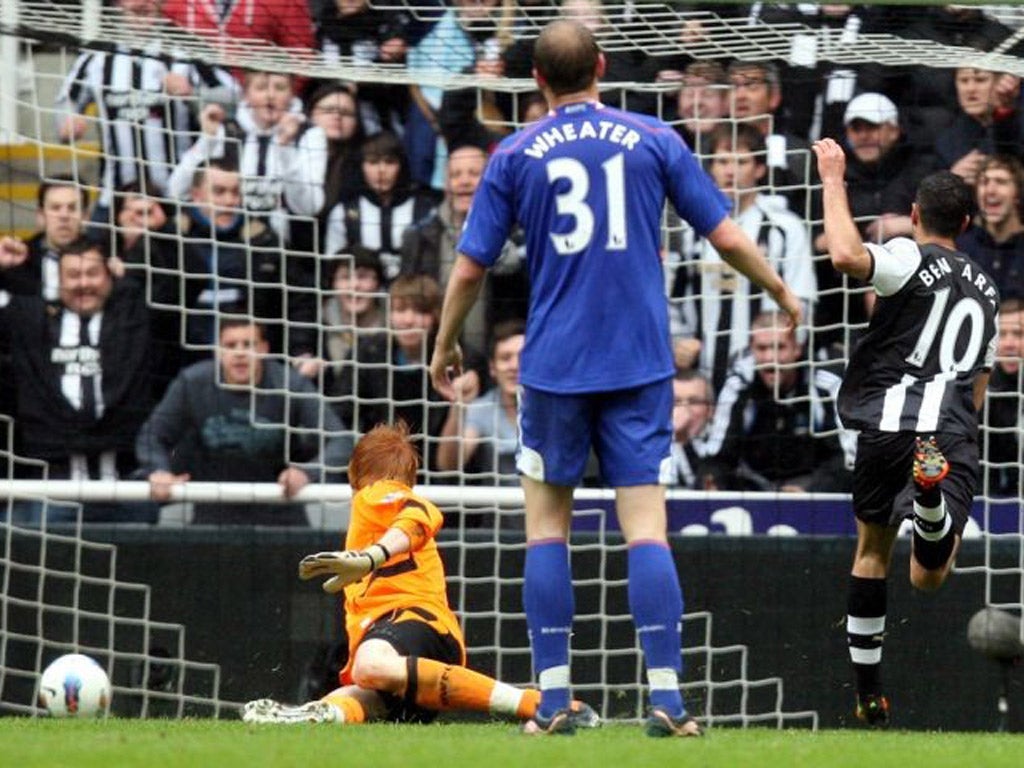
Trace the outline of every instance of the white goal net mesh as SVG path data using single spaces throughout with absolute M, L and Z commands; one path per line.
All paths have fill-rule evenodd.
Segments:
M 250 71 L 291 75 L 300 90 L 309 81 L 356 83 L 362 94 L 384 94 L 355 104 L 366 126 L 411 130 L 388 100 L 412 110 L 420 97 L 436 109 L 464 110 L 441 128 L 470 143 L 495 139 L 527 122 L 535 87 L 520 59 L 507 58 L 505 73 L 471 71 L 493 39 L 504 53 L 526 45 L 547 21 L 571 14 L 594 26 L 603 50 L 621 64 L 601 88 L 610 104 L 643 109 L 688 132 L 701 159 L 710 162 L 714 124 L 737 142 L 743 126 L 768 123 L 761 159 L 770 170 L 754 184 L 765 209 L 788 209 L 762 244 L 780 270 L 803 285 L 809 320 L 799 335 L 804 355 L 774 368 L 798 371 L 810 383 L 796 394 L 776 393 L 807 433 L 846 449 L 834 421 L 822 417 L 835 394 L 830 381 L 866 322 L 865 288 L 836 278 L 819 247 L 820 217 L 808 140 L 829 134 L 829 108 L 842 107 L 865 85 L 923 70 L 945 78 L 957 66 L 1024 76 L 1019 52 L 1024 11 L 1007 5 L 982 9 L 1006 27 L 1002 38 L 981 47 L 976 38 L 911 39 L 866 21 L 824 24 L 814 13 L 775 14 L 774 5 L 696 11 L 683 3 L 577 3 L 495 3 L 474 21 L 467 68 L 461 37 L 429 39 L 445 9 L 412 3 L 372 3 L 372 9 L 424 35 L 401 62 L 383 62 L 356 47 L 339 49 L 325 32 L 317 48 L 288 47 L 226 35 L 204 35 L 161 20 L 138 25 L 103 3 L 5 2 L 0 7 L 0 139 L 0 228 L 26 242 L 41 225 L 36 198 L 40 183 L 75 185 L 90 192 L 93 231 L 122 259 L 150 311 L 155 365 L 173 348 L 163 392 L 180 366 L 213 356 L 222 329 L 239 311 L 258 315 L 280 377 L 257 390 L 215 366 L 213 387 L 235 395 L 244 416 L 218 424 L 217 438 L 276 444 L 279 464 L 325 461 L 375 422 L 403 417 L 411 422 L 424 452 L 423 483 L 436 488 L 454 536 L 445 542 L 452 596 L 466 627 L 471 663 L 515 684 L 530 682 L 529 651 L 521 605 L 522 508 L 489 500 L 517 481 L 498 438 L 485 451 L 444 433 L 449 407 L 435 397 L 422 370 L 428 339 L 401 347 L 402 332 L 388 320 L 409 306 L 430 306 L 430 287 L 414 280 L 398 292 L 404 231 L 376 209 L 340 204 L 336 218 L 321 210 L 329 185 L 303 171 L 326 166 L 326 145 L 295 144 L 294 157 L 246 167 L 244 117 L 253 118 L 242 86 L 224 75 Z M 147 587 L 118 581 L 114 549 L 18 520 L 14 499 L 7 498 L 0 604 L 0 707 L 31 713 L 33 677 L 57 651 L 80 650 L 101 659 L 119 692 L 137 698 L 136 713 L 220 714 L 217 667 L 189 662 L 184 629 L 152 620 Z M 643 711 L 642 665 L 624 601 L 625 574 L 614 572 L 625 550 L 603 511 L 580 501 L 576 517 L 585 533 L 572 546 L 579 587 L 574 656 L 596 658 L 594 678 L 573 682 L 607 716 L 637 718 Z M 1021 445 L 990 459 L 989 443 L 1020 435 L 1024 386 L 1018 364 L 1005 391 L 989 397 L 1017 419 L 984 428 L 982 492 L 968 535 L 1000 542 L 997 554 L 963 566 L 985 574 L 987 603 L 1018 610 L 1024 602 L 1024 537 L 1020 522 Z M 698 366 L 714 379 L 716 345 L 731 357 L 746 348 L 747 329 L 763 297 L 744 289 L 742 322 L 714 326 L 733 290 L 690 230 L 667 212 L 664 221 L 665 277 L 676 340 L 704 336 Z M 686 686 L 710 723 L 817 723 L 816 713 L 785 711 L 780 678 L 751 679 L 745 646 L 716 644 L 711 613 L 684 616 Z M 234 222 L 231 249 L 193 214 L 196 172 L 220 157 L 211 149 L 191 167 L 182 161 L 205 138 L 203 114 L 212 105 L 238 124 L 238 188 L 221 207 Z M 738 116 L 739 90 L 725 74 L 731 63 L 771 64 L 815 93 L 783 93 L 795 105 L 789 114 Z M 475 364 L 483 381 L 495 375 L 486 361 L 490 331 L 525 305 L 521 247 L 514 242 L 493 278 L 493 312 L 467 341 L 481 354 Z M 377 325 L 371 335 L 336 298 L 338 272 L 358 273 L 357 234 L 380 261 L 376 286 L 344 289 L 377 305 Z M 850 532 L 806 528 L 786 517 L 765 525 L 728 509 L 697 523 L 679 516 L 675 531 L 790 534 Z M 248 497 L 225 482 L 160 509 L 157 519 L 165 526 L 205 522 L 203 507 Z M 137 196 L 162 203 L 169 224 L 140 238 L 130 258 L 121 215 Z M 318 495 L 316 479 L 304 505 L 294 523 L 335 531 L 346 522 L 347 502 Z M 6 420 L 0 452 L 4 478 L 26 478 L 17 468 L 37 464 L 17 456 L 17 421 Z M 436 195 L 408 199 L 408 216 L 425 214 L 442 196 L 445 149 L 429 152 Z M 701 87 L 719 97 L 714 113 L 700 98 L 680 98 L 693 62 L 709 64 Z M 80 622 L 106 623 L 108 642 L 100 648 L 78 644 Z M 116 53 L 161 66 L 117 71 Z M 753 471 L 744 490 L 777 491 L 779 486 Z M 168 73 L 190 83 L 165 111 L 169 87 Z M 48 514 L 53 506 L 44 483 L 27 493 Z M 83 525 L 80 506 L 59 506 L 71 526 Z M 241 254 L 240 268 L 217 279 L 217 265 Z M 122 180 L 145 179 L 139 192 L 114 193 Z M 293 170 L 272 180 L 265 164 L 279 161 Z M 723 189 L 738 202 L 745 189 L 734 179 Z M 143 500 L 124 476 L 125 502 Z M 292 386 L 287 372 L 305 368 L 303 384 Z M 143 685 L 157 666 L 166 683 Z M 502 419 L 492 407 L 490 431 L 499 434 Z M 172 649 L 171 659 L 149 655 L 153 646 Z

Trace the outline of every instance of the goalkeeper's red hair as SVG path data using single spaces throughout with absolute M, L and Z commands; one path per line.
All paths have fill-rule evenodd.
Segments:
M 415 485 L 416 477 L 420 464 L 420 458 L 416 448 L 409 439 L 409 429 L 404 421 L 399 420 L 395 425 L 378 424 L 358 441 L 351 456 L 348 469 L 349 480 L 354 492 L 358 492 L 363 488 L 381 480 L 393 480 L 401 482 L 411 488 Z

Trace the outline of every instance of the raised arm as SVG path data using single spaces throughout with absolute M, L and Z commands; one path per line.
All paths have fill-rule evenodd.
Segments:
M 835 269 L 843 273 L 862 280 L 870 279 L 872 268 L 872 257 L 862 241 L 851 214 L 845 186 L 846 157 L 842 149 L 833 139 L 823 139 L 814 143 L 813 149 L 817 157 L 818 168 L 823 190 L 824 227 L 830 258 Z
M 195 144 L 184 153 L 168 179 L 167 190 L 168 196 L 179 201 L 188 199 L 195 173 L 203 164 L 212 159 L 223 157 L 225 151 L 226 131 L 224 127 L 225 113 L 219 105 L 211 104 L 204 108 L 201 117 L 202 131 Z

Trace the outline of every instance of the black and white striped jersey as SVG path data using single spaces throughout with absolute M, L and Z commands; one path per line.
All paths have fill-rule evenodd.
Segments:
M 733 358 L 749 347 L 750 323 L 759 312 L 778 309 L 774 300 L 725 262 L 708 241 L 702 240 L 692 246 L 692 251 L 699 251 L 699 259 L 691 259 L 676 270 L 674 285 L 670 287 L 672 337 L 685 336 L 701 340 L 700 369 L 712 379 L 716 392 L 721 389 Z M 802 303 L 807 318 L 817 294 L 817 282 L 806 223 L 766 195 L 758 195 L 755 202 L 736 216 L 736 223 L 757 245 L 768 262 L 783 278 Z
M 839 396 L 839 413 L 846 428 L 864 430 L 930 432 L 947 432 L 976 435 L 978 420 L 972 397 L 975 375 L 993 366 L 997 340 L 998 291 L 991 278 L 964 254 L 933 244 L 918 245 L 908 238 L 896 238 L 884 246 L 867 244 L 873 263 L 870 281 L 879 295 L 867 332 L 851 355 Z
M 180 61 L 161 51 L 159 44 L 151 44 L 140 54 L 124 50 L 85 52 L 79 56 L 65 80 L 57 98 L 57 120 L 62 123 L 70 114 L 83 112 L 89 104 L 96 104 L 102 143 L 100 204 L 110 206 L 112 191 L 124 184 L 136 181 L 143 167 L 160 195 L 164 192 L 170 174 L 178 159 L 191 143 L 191 117 L 187 100 L 170 96 L 165 92 L 164 79 L 170 72 L 187 78 L 195 90 L 202 88 L 225 88 L 235 92 L 238 86 L 227 71 L 203 64 Z
M 378 252 L 388 281 L 397 276 L 401 269 L 401 249 L 403 234 L 407 228 L 424 219 L 436 206 L 436 201 L 432 195 L 418 191 L 397 192 L 394 199 L 387 205 L 382 204 L 377 195 L 365 190 L 359 196 L 341 200 L 330 212 L 327 217 L 324 254 L 329 256 L 336 254 L 353 245 L 357 244 Z

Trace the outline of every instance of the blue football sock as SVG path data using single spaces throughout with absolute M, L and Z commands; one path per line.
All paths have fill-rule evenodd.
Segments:
M 529 630 L 535 673 L 538 677 L 542 697 L 538 712 L 541 717 L 550 717 L 560 709 L 568 708 L 570 702 L 569 651 L 571 628 L 574 611 L 574 598 L 567 542 L 563 540 L 545 540 L 528 545 L 524 570 L 523 602 Z
M 683 599 L 674 561 L 667 545 L 660 542 L 644 541 L 631 544 L 628 551 L 628 594 L 631 611 L 644 655 L 650 690 L 650 705 L 664 708 L 673 717 L 682 716 L 685 711 L 678 680 L 682 670 L 680 622 L 683 611 Z

